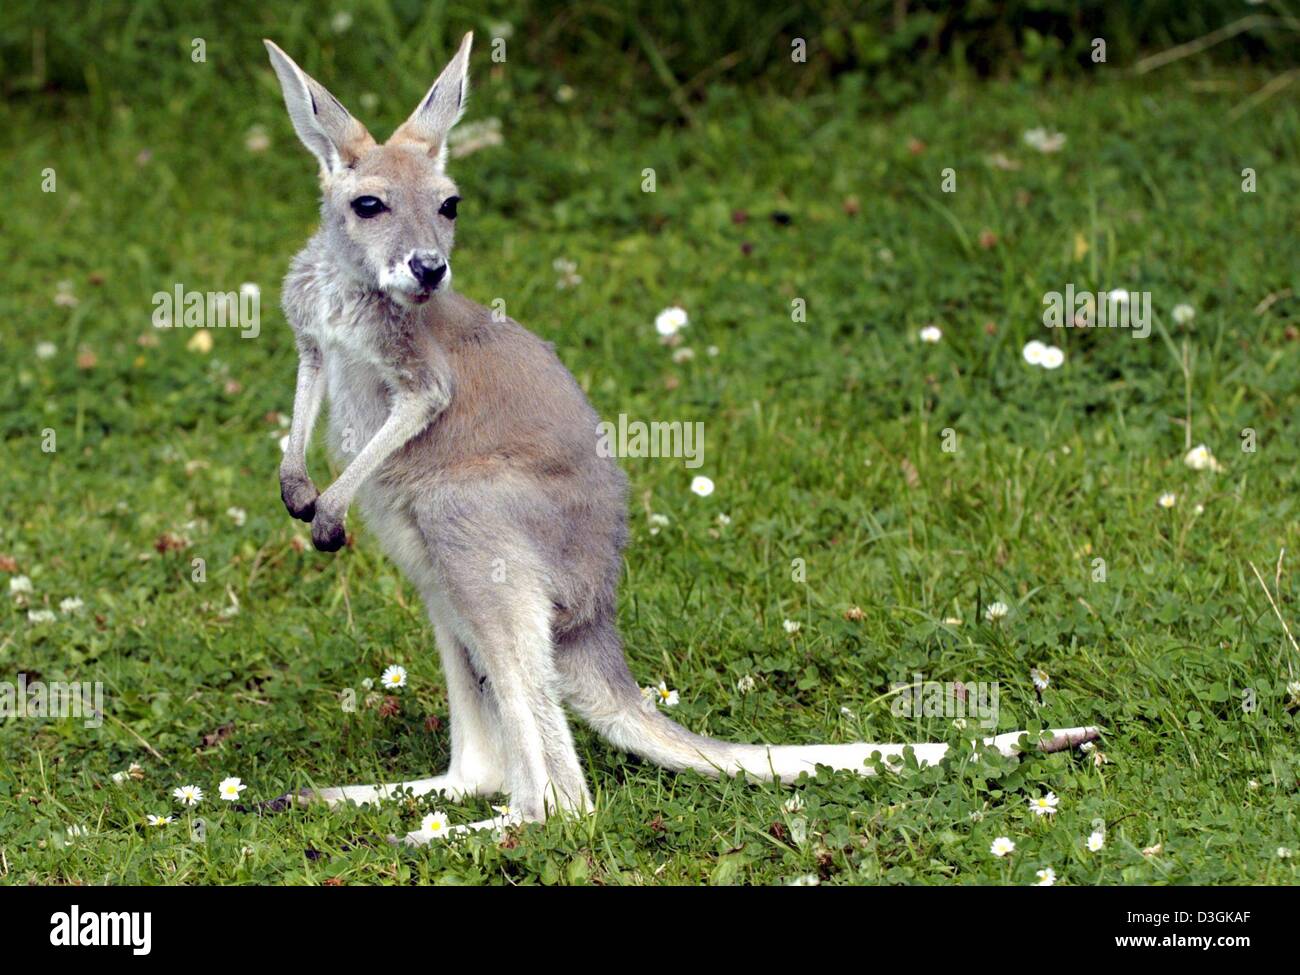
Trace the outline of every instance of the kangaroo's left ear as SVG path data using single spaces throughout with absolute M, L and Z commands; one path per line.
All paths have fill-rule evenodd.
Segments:
M 420 104 L 404 124 L 400 126 L 389 139 L 389 144 L 402 143 L 413 143 L 425 145 L 429 154 L 437 157 L 440 167 L 445 165 L 447 150 L 447 135 L 463 114 L 468 94 L 468 67 L 473 35 L 471 31 L 465 35 L 457 52 L 441 73 Z

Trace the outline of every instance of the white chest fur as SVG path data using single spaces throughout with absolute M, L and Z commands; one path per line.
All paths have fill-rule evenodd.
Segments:
M 321 296 L 311 332 L 322 352 L 329 414 L 329 444 L 338 459 L 345 463 L 351 460 L 377 432 L 390 413 L 391 371 L 375 348 L 373 328 L 367 326 L 363 309 L 338 292 Z

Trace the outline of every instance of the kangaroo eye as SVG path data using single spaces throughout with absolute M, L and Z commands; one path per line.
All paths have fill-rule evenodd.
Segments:
M 352 208 L 359 217 L 367 219 L 377 216 L 389 209 L 381 200 L 372 196 L 363 196 L 351 201 Z
M 457 215 L 457 205 L 461 199 L 457 196 L 451 196 L 444 201 L 439 210 L 439 214 L 451 220 L 455 220 Z

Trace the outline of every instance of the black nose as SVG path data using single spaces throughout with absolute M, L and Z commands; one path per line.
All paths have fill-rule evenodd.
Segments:
M 446 264 L 444 260 L 436 264 L 430 263 L 418 256 L 413 256 L 408 263 L 410 270 L 422 287 L 430 290 L 435 289 L 446 273 Z

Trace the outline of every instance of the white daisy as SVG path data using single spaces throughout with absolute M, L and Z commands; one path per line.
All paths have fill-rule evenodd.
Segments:
M 1046 128 L 1037 127 L 1024 132 L 1023 139 L 1026 144 L 1042 153 L 1053 153 L 1059 151 L 1064 145 L 1067 137 L 1061 132 L 1049 132 Z
M 1009 611 L 1009 607 L 1006 603 L 999 601 L 995 601 L 988 606 L 985 611 L 985 619 L 991 623 L 997 623 L 1008 615 Z
M 182 805 L 188 807 L 193 807 L 203 800 L 203 793 L 200 787 L 193 785 L 184 785 L 173 790 L 173 797 Z
M 445 813 L 438 811 L 426 815 L 421 822 L 421 831 L 435 838 L 444 838 L 450 835 L 450 825 Z
M 678 705 L 679 701 L 679 694 L 677 690 L 669 690 L 665 682 L 661 681 L 654 690 L 657 702 L 667 707 L 673 707 Z
M 1044 369 L 1053 370 L 1058 368 L 1064 363 L 1064 355 L 1061 349 L 1053 346 L 1044 348 L 1040 364 Z
M 163 826 L 169 824 L 173 821 L 173 817 L 169 815 L 167 816 L 160 816 L 152 814 L 147 814 L 147 821 L 149 826 Z
M 1025 361 L 1032 365 L 1042 365 L 1043 355 L 1047 348 L 1043 343 L 1037 340 L 1032 340 L 1023 347 L 1022 354 Z
M 1114 289 L 1107 292 L 1105 296 L 1110 303 L 1117 304 L 1128 304 L 1130 297 L 1129 291 L 1123 289 Z
M 1171 315 L 1175 323 L 1182 325 L 1189 323 L 1194 319 L 1196 313 L 1194 308 L 1189 304 L 1184 303 L 1175 306 L 1172 311 Z
M 789 634 L 794 634 L 799 632 L 801 628 L 801 624 L 800 622 L 787 619 L 783 621 L 783 629 Z
M 1096 830 L 1089 835 L 1086 841 L 1086 847 L 1091 852 L 1098 852 L 1105 846 L 1105 837 L 1104 832 L 1100 830 Z
M 1031 668 L 1030 674 L 1033 684 L 1037 690 L 1041 691 L 1046 690 L 1050 683 L 1050 676 L 1046 670 L 1040 667 Z
M 655 329 L 661 336 L 668 337 L 673 335 L 689 324 L 688 316 L 685 310 L 675 305 L 660 312 L 655 319 Z
M 995 839 L 991 846 L 990 851 L 993 856 L 1001 858 L 1015 851 L 1015 844 L 1009 837 L 1001 836 Z
M 57 347 L 54 343 L 46 341 L 38 342 L 35 348 L 35 354 L 38 359 L 46 360 L 51 358 L 57 354 Z
M 245 144 L 246 150 L 252 153 L 258 153 L 265 152 L 271 145 L 271 140 L 264 126 L 258 125 L 252 125 L 246 133 Z
M 1177 496 L 1172 492 L 1165 492 L 1160 495 L 1158 499 L 1158 505 L 1163 508 L 1170 509 L 1174 507 L 1177 501 Z
M 922 342 L 933 344 L 940 342 L 942 338 L 942 330 L 936 326 L 930 325 L 921 329 L 919 333 L 919 337 Z
M 390 665 L 381 674 L 380 682 L 385 689 L 399 689 L 405 687 L 407 683 L 407 672 L 405 668 L 399 665 Z
M 237 777 L 227 777 L 220 782 L 218 786 L 220 798 L 224 801 L 237 801 L 241 793 L 248 787 Z
M 706 476 L 701 475 L 693 478 L 690 487 L 691 491 L 701 497 L 707 497 L 713 493 L 714 489 L 714 482 Z
M 1032 812 L 1038 816 L 1049 816 L 1056 813 L 1059 800 L 1055 794 L 1050 791 L 1041 796 L 1028 798 L 1027 802 Z
M 1036 872 L 1037 882 L 1033 885 L 1038 886 L 1054 886 L 1057 878 L 1055 872 L 1052 868 L 1048 867 L 1040 870 Z
M 1221 466 L 1208 447 L 1204 444 L 1200 444 L 1187 452 L 1184 458 L 1184 462 L 1187 467 L 1197 471 L 1211 470 L 1216 471 L 1220 470 Z

